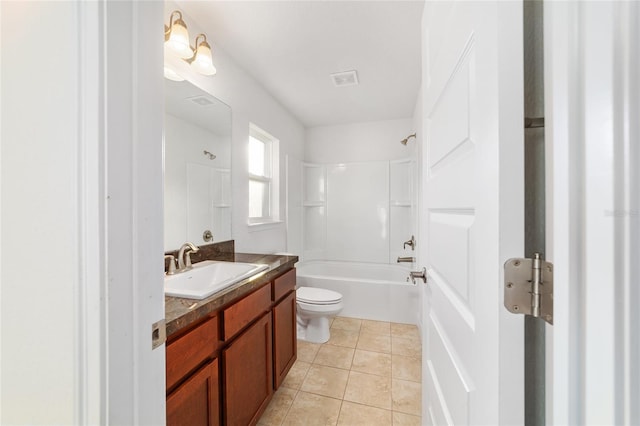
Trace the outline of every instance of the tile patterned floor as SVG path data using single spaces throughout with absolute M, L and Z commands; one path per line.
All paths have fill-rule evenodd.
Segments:
M 412 325 L 337 317 L 331 323 L 331 338 L 325 345 L 298 341 L 298 357 L 284 382 L 273 398 L 258 424 L 263 426 L 298 425 L 377 426 L 421 425 L 421 344 L 417 327 Z

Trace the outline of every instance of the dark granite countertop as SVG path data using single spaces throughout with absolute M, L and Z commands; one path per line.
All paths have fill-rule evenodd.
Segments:
M 298 256 L 253 254 L 243 253 L 228 253 L 223 256 L 216 256 L 215 260 L 234 261 L 269 265 L 269 268 L 257 276 L 239 282 L 205 299 L 199 300 L 165 296 L 165 310 L 166 332 L 168 338 L 178 331 L 195 323 L 233 301 L 247 294 L 260 287 L 282 273 L 292 268 L 298 260 Z

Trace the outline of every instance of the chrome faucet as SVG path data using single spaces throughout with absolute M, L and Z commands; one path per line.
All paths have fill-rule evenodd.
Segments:
M 415 262 L 415 258 L 413 257 L 398 257 L 397 259 L 397 263 L 413 263 Z
M 190 256 L 191 252 L 195 253 L 199 251 L 199 248 L 190 242 L 185 242 L 181 247 L 178 254 L 178 271 L 176 272 L 181 272 L 192 268 L 191 260 Z
M 177 272 L 176 271 L 175 259 L 173 255 L 166 255 L 165 254 L 164 259 L 169 259 L 169 265 L 166 274 L 169 275 L 173 275 Z

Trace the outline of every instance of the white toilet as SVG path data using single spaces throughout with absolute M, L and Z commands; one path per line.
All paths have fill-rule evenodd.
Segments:
M 329 340 L 330 336 L 329 325 L 329 318 L 338 314 L 343 308 L 342 294 L 334 291 L 320 288 L 306 287 L 299 287 L 296 292 L 297 310 L 297 338 L 301 340 L 316 343 L 324 343 Z

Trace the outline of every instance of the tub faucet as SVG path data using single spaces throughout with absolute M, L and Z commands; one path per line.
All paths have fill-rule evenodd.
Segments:
M 398 257 L 397 259 L 397 263 L 413 263 L 415 262 L 415 258 L 413 257 Z
M 200 249 L 190 242 L 185 242 L 181 247 L 178 254 L 178 272 L 184 271 L 192 268 L 190 256 L 191 252 L 196 253 Z
M 416 241 L 414 235 L 412 235 L 410 240 L 406 241 L 403 245 L 403 249 L 407 249 L 406 248 L 407 245 L 411 247 L 412 251 L 416 250 L 415 249 Z

